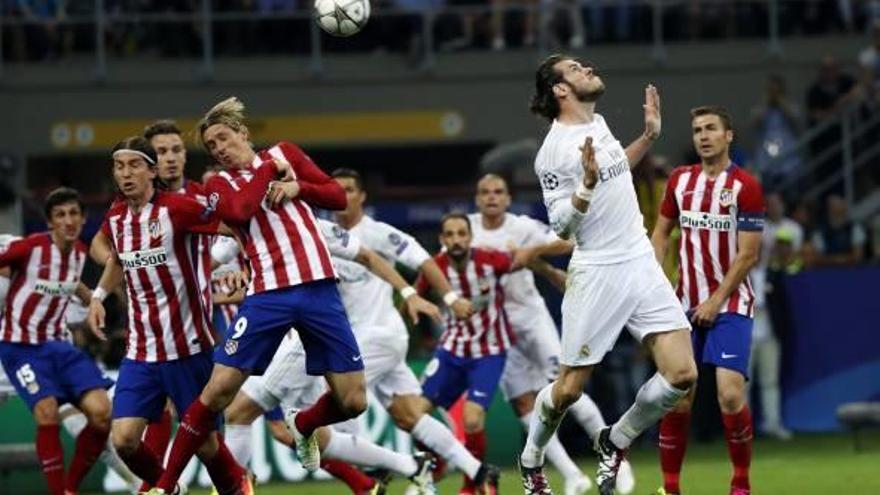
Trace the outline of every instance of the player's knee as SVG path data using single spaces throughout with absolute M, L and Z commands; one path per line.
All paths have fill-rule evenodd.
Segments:
M 89 424 L 94 428 L 103 431 L 109 430 L 111 426 L 111 406 L 109 400 L 104 400 L 102 401 L 98 401 L 91 406 L 87 415 Z
M 692 360 L 691 362 L 684 364 L 669 372 L 664 377 L 672 386 L 680 390 L 687 390 L 694 386 L 697 382 L 698 372 L 695 364 Z
M 568 408 L 576 402 L 583 394 L 583 390 L 580 387 L 564 386 L 559 388 L 557 396 L 554 399 L 554 404 L 558 410 L 563 410 Z
M 33 415 L 36 423 L 40 426 L 56 425 L 60 423 L 60 418 L 57 401 L 53 398 L 49 397 L 40 401 L 33 407 Z
M 485 425 L 484 422 L 484 418 L 481 416 L 475 416 L 471 417 L 467 417 L 463 418 L 463 427 L 466 433 L 470 434 L 479 432 L 483 430 Z
M 743 391 L 735 389 L 718 390 L 718 402 L 722 413 L 727 414 L 734 414 L 739 412 L 745 403 L 745 397 Z

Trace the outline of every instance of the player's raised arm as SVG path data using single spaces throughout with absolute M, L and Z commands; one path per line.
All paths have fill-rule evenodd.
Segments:
M 442 322 L 442 317 L 439 308 L 435 305 L 424 299 L 417 293 L 416 289 L 409 285 L 406 281 L 393 267 L 374 251 L 362 246 L 355 260 L 367 268 L 371 272 L 391 285 L 394 289 L 398 291 L 403 299 L 408 314 L 413 323 L 419 323 L 419 313 L 424 314 L 438 322 Z
M 662 127 L 660 99 L 656 86 L 649 84 L 645 90 L 645 101 L 643 105 L 644 113 L 645 128 L 644 132 L 625 148 L 625 152 L 631 168 L 635 167 L 642 159 L 648 151 L 655 140 L 659 138 Z
M 102 227 L 94 237 L 90 245 L 89 254 L 93 261 L 100 266 L 105 266 L 110 257 L 113 256 L 113 248 L 109 237 L 104 232 Z

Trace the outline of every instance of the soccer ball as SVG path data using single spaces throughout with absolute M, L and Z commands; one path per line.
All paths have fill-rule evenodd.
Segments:
M 369 20 L 371 8 L 369 0 L 315 0 L 314 7 L 314 14 L 317 24 L 328 34 L 339 37 L 347 37 L 355 34 L 361 30 Z

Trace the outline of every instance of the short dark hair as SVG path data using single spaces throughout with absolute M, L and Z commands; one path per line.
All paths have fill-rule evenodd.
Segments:
M 459 211 L 452 211 L 447 213 L 442 216 L 440 221 L 441 233 L 447 221 L 457 219 L 463 220 L 467 224 L 469 232 L 472 232 L 472 229 L 470 220 L 466 213 Z
M 350 168 L 346 168 L 337 168 L 331 172 L 331 176 L 334 178 L 348 178 L 354 180 L 356 187 L 361 191 L 365 191 L 363 180 L 361 174 L 355 170 Z
M 86 211 L 85 210 L 84 204 L 78 191 L 72 188 L 66 187 L 60 187 L 51 191 L 46 198 L 44 208 L 44 212 L 47 219 L 50 219 L 52 211 L 55 207 L 72 202 L 76 202 L 82 212 Z
M 535 91 L 530 100 L 530 111 L 550 121 L 558 117 L 560 110 L 559 103 L 553 91 L 553 87 L 564 79 L 562 75 L 555 69 L 555 65 L 562 61 L 576 58 L 563 54 L 553 54 L 544 59 L 535 72 Z
M 173 134 L 180 136 L 183 134 L 177 124 L 174 120 L 166 119 L 156 121 L 144 128 L 143 135 L 145 139 L 150 140 L 156 135 Z
M 111 150 L 111 154 L 115 154 L 118 150 L 130 150 L 142 153 L 150 159 L 147 161 L 150 166 L 155 166 L 157 162 L 157 156 L 155 150 L 149 142 L 144 136 L 136 135 L 125 138 L 117 143 Z
M 706 106 L 701 106 L 691 109 L 691 115 L 692 119 L 705 115 L 714 115 L 719 117 L 725 130 L 733 130 L 732 120 L 729 112 L 726 108 L 716 105 L 704 105 Z

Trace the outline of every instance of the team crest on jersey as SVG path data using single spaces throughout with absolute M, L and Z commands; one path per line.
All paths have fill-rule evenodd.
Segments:
M 149 234 L 152 239 L 157 239 L 161 237 L 163 233 L 163 229 L 161 223 L 159 219 L 154 219 L 149 221 L 148 226 L 148 230 Z
M 555 190 L 559 185 L 559 180 L 557 175 L 551 172 L 545 172 L 541 177 L 541 183 L 544 188 L 548 190 Z
M 581 347 L 580 352 L 581 357 L 588 357 L 591 353 L 590 347 L 586 344 Z
M 734 193 L 732 189 L 722 189 L 719 194 L 719 201 L 722 207 L 728 207 L 734 204 L 735 199 L 734 198 Z
M 237 352 L 239 344 L 238 341 L 229 339 L 225 342 L 224 350 L 227 355 L 233 355 Z

